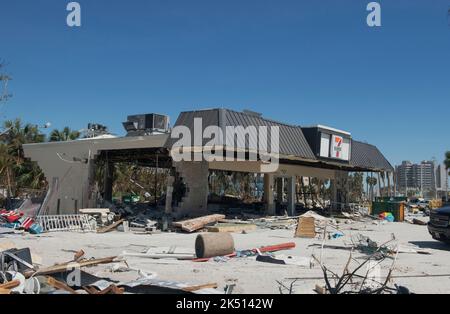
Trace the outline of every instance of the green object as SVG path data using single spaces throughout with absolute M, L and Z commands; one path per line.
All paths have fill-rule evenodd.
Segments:
M 138 195 L 125 195 L 123 196 L 122 197 L 122 201 L 124 204 L 128 204 L 137 203 L 140 201 L 140 196 Z
M 404 221 L 404 204 L 401 202 L 373 202 L 372 205 L 372 215 L 374 216 L 378 216 L 383 213 L 386 212 L 392 213 L 394 217 L 396 222 L 400 222 Z

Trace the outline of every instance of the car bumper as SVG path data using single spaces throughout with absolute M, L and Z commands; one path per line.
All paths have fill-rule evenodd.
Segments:
M 447 228 L 441 227 L 436 227 L 430 224 L 429 223 L 428 228 L 429 232 L 435 240 L 446 241 L 450 241 L 450 229 L 448 226 Z

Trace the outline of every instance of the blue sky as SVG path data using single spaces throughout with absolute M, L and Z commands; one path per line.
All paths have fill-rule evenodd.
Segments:
M 69 28 L 66 24 L 66 7 L 68 0 L 0 0 L 0 58 L 8 62 L 8 71 L 13 77 L 9 90 L 15 95 L 1 110 L 2 118 L 21 117 L 24 121 L 40 124 L 50 121 L 55 128 L 67 126 L 79 130 L 91 122 L 105 123 L 114 133 L 123 134 L 121 123 L 130 114 L 153 112 L 170 114 L 173 123 L 180 111 L 216 107 L 226 107 L 239 110 L 250 109 L 261 112 L 267 117 L 300 125 L 323 124 L 350 131 L 354 138 L 376 144 L 393 164 L 405 159 L 418 161 L 435 157 L 441 160 L 445 151 L 450 149 L 448 131 L 450 111 L 450 23 L 447 16 L 450 0 L 411 0 L 379 1 L 382 7 L 382 28 L 369 28 L 366 23 L 368 0 L 324 0 L 320 1 L 276 0 L 89 0 L 79 1 L 82 9 L 82 28 Z

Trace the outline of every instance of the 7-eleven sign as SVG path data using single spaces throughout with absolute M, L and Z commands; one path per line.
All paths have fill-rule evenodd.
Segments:
M 332 158 L 343 159 L 343 149 L 344 141 L 343 137 L 335 135 L 332 136 L 331 151 L 331 156 Z

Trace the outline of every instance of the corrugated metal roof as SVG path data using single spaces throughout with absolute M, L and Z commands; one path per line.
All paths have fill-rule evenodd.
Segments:
M 206 127 L 214 125 L 221 127 L 224 132 L 227 141 L 234 144 L 233 137 L 234 133 L 226 132 L 226 127 L 233 127 L 240 126 L 245 129 L 251 126 L 259 127 L 262 126 L 268 127 L 267 134 L 268 143 L 266 147 L 271 148 L 271 132 L 269 127 L 274 126 L 279 127 L 279 134 L 280 140 L 279 145 L 279 154 L 287 156 L 291 156 L 304 159 L 316 160 L 314 155 L 304 136 L 300 126 L 293 126 L 270 120 L 260 117 L 256 115 L 243 112 L 239 112 L 227 109 L 212 109 L 208 110 L 182 112 L 176 121 L 175 126 L 185 126 L 190 129 L 192 137 L 194 128 L 194 118 L 202 118 L 202 132 Z M 257 138 L 257 133 L 250 133 L 243 147 L 235 146 L 240 149 L 244 149 L 249 147 L 249 139 L 254 143 L 258 143 Z M 176 139 L 169 139 L 166 144 L 166 147 L 171 147 L 176 141 Z M 210 141 L 210 139 L 203 139 L 203 145 Z M 237 135 L 243 132 L 237 130 Z
M 392 166 L 389 162 L 379 150 L 376 146 L 369 144 L 353 140 L 352 143 L 352 148 L 351 159 L 350 164 L 355 167 L 358 167 L 366 169 L 386 171 L 392 171 L 394 170 Z
M 310 147 L 305 138 L 300 126 L 293 126 L 252 115 L 242 112 L 238 112 L 230 110 L 226 110 L 226 126 L 242 126 L 245 128 L 249 126 L 257 126 L 255 127 L 266 126 L 268 127 L 275 126 L 279 127 L 279 150 L 281 155 L 291 156 L 314 160 L 316 159 Z M 271 145 L 271 139 L 270 132 L 268 129 L 268 145 Z
M 233 134 L 225 132 L 227 126 L 242 126 L 244 129 L 250 126 L 260 127 L 258 126 L 279 126 L 280 135 L 279 151 L 281 156 L 289 156 L 306 160 L 317 161 L 315 156 L 304 135 L 300 126 L 294 126 L 264 118 L 257 115 L 244 112 L 239 112 L 227 109 L 210 109 L 206 110 L 181 112 L 174 126 L 186 126 L 191 132 L 192 138 L 194 133 L 194 118 L 202 118 L 202 133 L 209 126 L 220 126 L 226 135 L 226 140 L 233 142 Z M 393 167 L 378 149 L 378 148 L 372 145 L 358 141 L 352 140 L 351 159 L 348 165 L 362 171 L 393 171 Z M 178 139 L 169 138 L 164 147 L 170 148 Z M 254 134 L 249 134 L 250 139 L 257 144 L 257 136 Z M 271 137 L 271 133 L 268 129 L 268 147 L 270 147 Z M 245 146 L 236 148 L 249 148 L 249 139 L 246 139 Z M 211 140 L 209 139 L 203 139 L 203 146 Z M 334 162 L 330 160 L 329 164 L 333 166 Z M 236 132 L 239 134 L 243 130 Z M 321 161 L 327 163 L 327 161 Z

